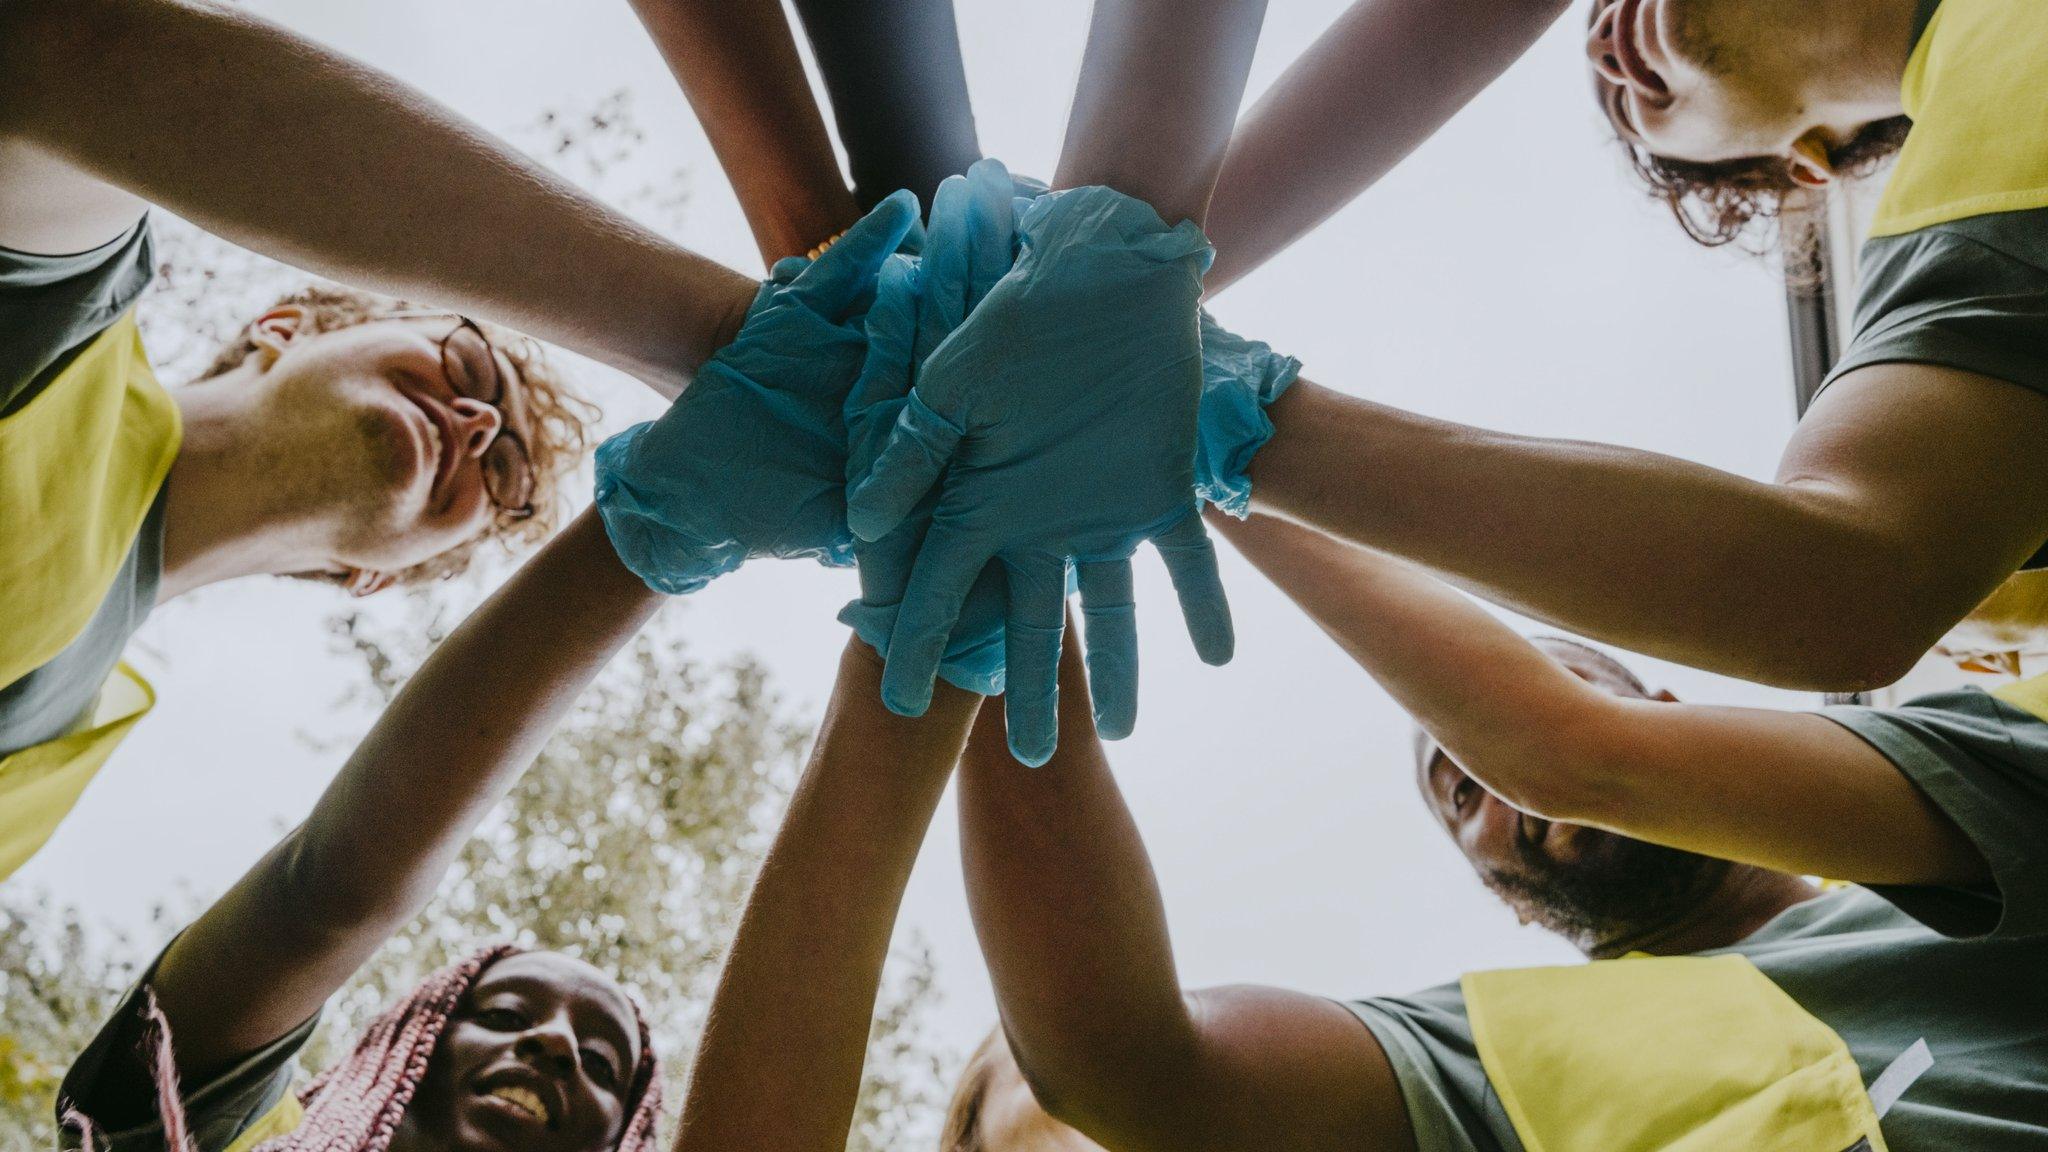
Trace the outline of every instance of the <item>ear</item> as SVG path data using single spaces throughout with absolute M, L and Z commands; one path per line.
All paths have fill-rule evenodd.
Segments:
M 1788 172 L 1794 182 L 1809 188 L 1826 188 L 1836 180 L 1836 172 L 1826 143 L 1819 129 L 1813 129 L 1795 141 L 1787 158 Z
M 347 574 L 345 588 L 352 597 L 360 598 L 375 594 L 391 586 L 395 578 L 392 574 L 366 569 L 350 569 Z
M 249 338 L 266 368 L 282 354 L 288 345 L 312 332 L 311 315 L 308 309 L 299 304 L 284 304 L 271 309 L 258 318 L 250 325 Z

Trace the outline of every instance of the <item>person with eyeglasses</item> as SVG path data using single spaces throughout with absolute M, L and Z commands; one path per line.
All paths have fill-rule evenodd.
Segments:
M 640 227 L 398 81 L 232 7 L 181 0 L 0 1 L 0 881 L 45 844 L 110 755 L 153 704 L 153 690 L 120 656 L 154 605 L 205 585 L 254 574 L 314 576 L 360 594 L 459 572 L 484 541 L 537 542 L 559 523 L 561 478 L 582 457 L 593 409 L 573 395 L 527 333 L 626 371 L 671 399 L 739 332 L 765 287 Z M 167 390 L 149 367 L 133 312 L 156 272 L 148 207 L 158 205 L 238 244 L 355 288 L 318 287 L 282 300 L 252 320 L 199 379 Z M 757 480 L 797 464 L 766 452 Z M 782 491 L 766 480 L 720 494 Z M 765 421 L 757 434 L 795 437 Z

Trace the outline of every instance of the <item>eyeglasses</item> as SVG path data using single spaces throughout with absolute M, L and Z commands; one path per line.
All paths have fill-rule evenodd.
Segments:
M 455 395 L 476 400 L 498 408 L 501 418 L 497 432 L 479 459 L 485 490 L 495 505 L 508 517 L 520 521 L 533 516 L 536 480 L 529 450 L 522 436 L 508 422 L 503 406 L 507 387 L 495 349 L 476 322 L 458 314 L 436 312 L 410 311 L 386 314 L 382 319 L 453 318 L 458 322 L 439 342 L 439 357 L 446 381 Z

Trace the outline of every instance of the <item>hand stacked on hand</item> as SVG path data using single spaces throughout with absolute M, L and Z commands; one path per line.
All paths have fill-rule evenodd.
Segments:
M 688 593 L 755 556 L 813 556 L 830 565 L 858 561 L 862 594 L 839 617 L 888 659 L 883 698 L 894 711 L 917 715 L 929 704 L 933 675 L 984 695 L 1007 691 L 1010 747 L 1024 763 L 1043 764 L 1056 746 L 1057 668 L 1069 591 L 1080 588 L 1095 716 L 1104 737 L 1121 738 L 1135 726 L 1137 654 L 1130 556 L 1149 539 L 1165 558 L 1199 655 L 1212 664 L 1229 660 L 1234 638 L 1213 550 L 1199 516 L 1200 498 L 1243 516 L 1251 456 L 1273 431 L 1262 410 L 1293 381 L 1297 363 L 1221 330 L 1197 305 L 1211 249 L 1191 222 L 1168 228 L 1148 206 L 1102 187 L 1025 197 L 999 163 L 986 160 L 940 187 L 918 257 L 914 199 L 904 192 L 884 202 L 814 261 L 784 260 L 760 290 L 736 341 L 716 355 L 664 417 L 612 438 L 599 450 L 598 502 L 619 555 L 654 588 Z

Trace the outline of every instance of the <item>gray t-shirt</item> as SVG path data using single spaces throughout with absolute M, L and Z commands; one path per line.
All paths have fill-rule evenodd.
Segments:
M 1981 889 L 1841 889 L 1794 907 L 1727 952 L 1744 954 L 1794 1000 L 1842 1037 L 1868 1082 L 1923 1038 L 1935 1060 L 1880 1123 L 1893 1152 L 2037 1152 L 2048 1147 L 2048 934 L 2048 759 L 2048 723 L 1975 689 L 1923 697 L 1899 709 L 1834 708 L 1824 712 L 1887 755 L 1963 828 L 1991 862 L 1997 883 Z M 1398 1076 L 1421 1152 L 1524 1152 L 1479 1059 L 1460 987 L 1452 984 L 1405 997 L 1364 1000 L 1350 1005 L 1382 1043 Z
M 86 345 L 117 321 L 147 288 L 154 270 L 149 224 L 146 218 L 126 235 L 91 251 L 67 256 L 36 255 L 0 248 L 0 421 L 28 405 Z M 0 757 L 63 735 L 86 722 L 129 637 L 139 629 L 154 603 L 161 575 L 164 493 L 160 490 L 106 596 L 84 630 L 56 657 L 0 689 Z

